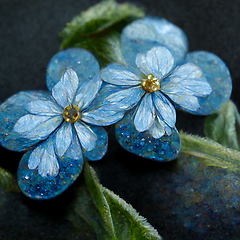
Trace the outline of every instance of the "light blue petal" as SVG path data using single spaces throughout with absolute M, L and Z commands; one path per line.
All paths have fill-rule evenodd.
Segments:
M 61 127 L 57 130 L 56 135 L 56 143 L 55 141 L 56 150 L 58 157 L 62 157 L 69 147 L 72 141 L 73 136 L 72 135 L 72 124 L 67 122 L 64 122 Z
M 140 71 L 146 75 L 147 76 L 148 74 L 152 74 L 157 78 L 160 80 L 168 74 L 172 69 L 174 65 L 174 60 L 173 56 L 170 51 L 167 48 L 159 46 L 161 47 L 155 47 L 150 50 L 145 54 L 143 53 L 139 53 L 136 58 L 136 64 Z
M 62 116 L 48 117 L 50 116 L 41 116 L 29 114 L 27 114 L 19 119 L 14 126 L 12 131 L 19 134 L 21 137 L 26 138 L 33 140 L 42 140 L 49 136 L 61 123 L 63 119 Z
M 194 114 L 201 115 L 206 115 L 211 114 L 221 107 L 223 103 L 227 101 L 230 97 L 232 90 L 232 82 L 231 78 L 230 73 L 226 65 L 219 57 L 212 53 L 203 51 L 196 51 L 188 54 L 186 58 L 186 62 L 192 63 L 198 66 L 201 70 L 203 74 L 202 77 L 205 78 L 210 85 L 212 89 L 212 93 L 205 97 L 198 97 L 198 101 L 200 106 L 200 108 L 194 110 L 188 109 L 184 109 L 187 111 Z
M 91 53 L 84 49 L 78 48 L 69 48 L 54 55 L 50 61 L 47 68 L 47 86 L 50 91 L 52 91 L 52 89 L 59 81 L 63 75 L 65 71 L 69 68 L 74 70 L 76 72 L 79 79 L 79 85 L 82 85 L 83 82 L 87 82 L 100 72 L 100 67 L 96 59 Z
M 106 154 L 108 145 L 108 137 L 107 133 L 103 127 L 91 126 L 89 126 L 94 133 L 97 137 L 97 143 L 95 147 L 90 151 L 86 151 L 85 150 L 84 155 L 88 160 L 95 161 L 102 159 L 105 154 Z
M 12 130 L 17 121 L 23 116 L 28 114 L 26 107 L 28 103 L 33 101 L 48 100 L 52 100 L 50 92 L 40 91 L 26 91 L 24 92 L 20 92 L 8 98 L 5 102 L 0 105 L 0 141 L 1 145 L 8 149 L 16 151 L 21 151 L 25 150 L 39 142 L 39 139 L 31 140 L 23 137 L 21 133 L 14 132 Z
M 40 163 L 43 154 L 45 149 L 44 148 L 41 144 L 40 146 L 36 147 L 32 152 L 29 158 L 28 164 L 28 168 L 32 170 L 37 168 Z
M 212 88 L 204 77 L 202 72 L 200 68 L 195 65 L 191 63 L 186 63 L 177 68 L 175 72 L 165 80 L 162 82 L 161 91 L 169 97 L 173 101 L 177 104 L 183 109 L 187 111 L 197 111 L 200 107 L 198 97 L 203 97 L 208 95 L 212 92 Z
M 44 177 L 52 176 L 53 177 L 57 176 L 59 171 L 59 166 L 56 154 L 54 148 L 54 143 L 52 142 L 46 146 L 41 158 L 40 162 L 38 166 L 38 171 L 41 176 Z
M 101 74 L 97 75 L 93 78 L 87 82 L 85 82 L 80 86 L 78 90 L 74 101 L 77 106 L 78 104 L 79 109 L 82 110 L 88 107 L 94 99 L 100 89 L 102 82 L 100 75 Z
M 58 159 L 54 150 L 55 138 L 55 134 L 52 134 L 46 141 L 42 143 L 38 146 L 44 149 L 44 152 L 42 156 L 41 161 L 36 169 L 29 169 L 28 165 L 30 157 L 35 150 L 31 150 L 24 154 L 20 162 L 18 170 L 18 183 L 23 193 L 27 196 L 33 199 L 49 199 L 55 197 L 60 194 L 68 188 L 76 179 L 79 175 L 82 169 L 83 163 L 83 157 L 74 159 L 64 156 Z M 70 152 L 69 148 L 66 153 L 66 154 Z
M 147 17 L 142 19 L 137 20 L 126 26 L 123 31 L 121 37 L 121 46 L 124 58 L 129 65 L 133 67 L 135 66 L 135 59 L 138 53 L 145 53 L 153 47 L 156 46 L 163 46 L 170 50 L 173 55 L 175 62 L 174 61 L 175 66 L 179 65 L 184 59 L 188 51 L 188 41 L 186 36 L 184 32 L 180 28 L 173 24 L 162 18 L 155 18 Z
M 136 128 L 137 131 L 142 132 L 148 130 L 153 123 L 154 121 L 155 115 L 155 111 L 152 99 L 152 95 L 149 93 L 147 93 L 142 99 L 138 108 L 135 115 L 134 120 L 134 124 Z
M 165 130 L 166 124 L 161 120 L 160 120 L 157 116 L 154 120 L 153 124 L 151 126 L 148 130 L 148 132 L 153 138 L 158 139 L 165 135 Z
M 29 113 L 38 115 L 47 116 L 54 116 L 59 115 L 63 113 L 63 109 L 57 104 L 53 101 L 45 100 L 40 100 L 38 101 L 33 101 L 26 105 L 26 111 L 27 109 Z
M 180 138 L 178 133 L 175 127 L 174 127 L 171 135 L 165 135 L 160 138 L 155 138 L 149 134 L 149 131 L 142 132 L 138 132 L 134 126 L 132 114 L 127 114 L 123 119 L 116 124 L 116 137 L 121 146 L 128 151 L 139 156 L 150 159 L 162 162 L 166 161 L 170 161 L 176 158 L 181 146 Z
M 163 94 L 158 91 L 153 93 L 153 99 L 154 105 L 156 109 L 156 112 L 159 118 L 165 122 L 168 126 L 172 128 L 175 126 L 176 120 L 176 111 L 174 107 L 170 102 Z
M 141 83 L 142 76 L 133 72 L 132 70 L 123 65 L 118 64 L 114 63 L 109 65 L 105 68 L 101 70 L 101 75 L 103 80 L 108 83 L 116 85 L 125 86 L 133 86 Z
M 75 96 L 79 84 L 78 77 L 75 71 L 71 69 L 67 69 L 64 73 L 60 80 L 52 89 L 52 95 L 59 105 L 63 107 L 64 108 L 67 106 L 71 105 Z
M 105 85 L 100 91 L 97 97 L 94 101 L 89 107 L 89 108 L 82 112 L 81 119 L 85 122 L 92 124 L 101 126 L 105 126 L 116 123 L 118 121 L 124 116 L 126 110 L 134 107 L 138 102 L 141 98 L 144 93 L 145 93 L 140 86 L 135 87 L 127 88 L 111 85 Z
M 97 137 L 93 131 L 92 131 L 90 127 L 89 127 L 85 124 L 82 122 L 78 122 L 78 121 L 74 123 L 74 127 L 76 131 L 78 138 L 82 146 L 85 150 L 90 151 L 96 146 Z

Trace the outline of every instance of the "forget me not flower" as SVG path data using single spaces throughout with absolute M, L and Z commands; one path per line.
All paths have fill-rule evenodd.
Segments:
M 187 63 L 175 68 L 174 57 L 168 49 L 162 46 L 157 46 L 149 50 L 146 54 L 142 53 L 137 54 L 135 62 L 138 72 L 136 69 L 119 64 L 111 64 L 100 72 L 104 81 L 112 85 L 113 89 L 117 86 L 121 86 L 124 88 L 107 97 L 105 101 L 109 104 L 117 107 L 122 110 L 130 109 L 137 106 L 134 118 L 134 124 L 137 131 L 142 132 L 148 130 L 154 138 L 160 138 L 165 134 L 170 135 L 175 124 L 176 120 L 176 113 L 175 108 L 172 102 L 185 109 L 196 111 L 200 106 L 198 102 L 198 97 L 202 97 L 208 95 L 213 91 L 207 80 L 202 75 L 201 69 L 192 63 Z

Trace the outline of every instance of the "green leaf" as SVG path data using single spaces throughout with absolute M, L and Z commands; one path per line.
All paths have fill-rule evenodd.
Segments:
M 69 218 L 75 224 L 79 222 L 79 218 L 85 220 L 94 230 L 98 240 L 115 240 L 119 239 L 124 240 L 158 239 L 162 239 L 154 228 L 141 216 L 127 203 L 112 192 L 101 185 L 98 180 L 94 171 L 86 161 L 83 172 L 84 178 L 81 186 L 77 188 L 76 195 Z
M 230 100 L 225 103 L 222 106 L 217 112 L 207 117 L 206 117 L 204 129 L 205 135 L 211 139 L 222 144 L 222 145 L 238 150 L 240 149 L 240 116 L 236 106 L 231 100 Z
M 19 192 L 20 190 L 17 183 L 16 177 L 12 174 L 6 170 L 2 168 L 0 168 L 0 186 L 6 190 L 7 191 L 12 191 Z
M 215 166 L 219 167 L 224 168 L 229 171 L 240 173 L 240 152 L 226 147 L 214 141 L 207 138 L 202 138 L 198 136 L 191 135 L 184 133 L 181 130 L 180 134 L 181 142 L 181 152 L 190 155 L 195 156 L 201 158 L 206 165 L 211 166 Z
M 109 63 L 114 62 L 124 62 L 120 48 L 119 41 L 119 37 L 122 29 L 130 22 L 138 18 L 144 17 L 144 13 L 143 9 L 137 7 L 132 4 L 127 3 L 121 4 L 116 3 L 114 0 L 110 0 L 101 2 L 90 8 L 86 11 L 81 13 L 75 17 L 73 19 L 62 31 L 59 35 L 63 38 L 61 43 L 60 48 L 61 49 L 72 47 L 77 47 L 84 48 L 88 50 L 94 54 L 97 58 L 101 66 L 104 67 Z
M 118 24 L 125 20 L 125 26 L 129 22 L 135 19 L 144 17 L 144 13 L 143 9 L 137 7 L 132 4 L 127 3 L 121 4 L 116 3 L 114 0 L 106 0 L 108 1 L 103 1 L 91 7 L 87 10 L 74 17 L 71 22 L 67 23 L 67 26 L 61 31 L 60 35 L 63 39 L 61 46 L 61 49 L 74 46 L 84 38 L 92 37 L 93 35 L 97 35 L 102 34 L 103 31 L 108 29 L 114 26 L 116 31 L 116 24 Z M 121 26 L 117 26 L 118 28 Z

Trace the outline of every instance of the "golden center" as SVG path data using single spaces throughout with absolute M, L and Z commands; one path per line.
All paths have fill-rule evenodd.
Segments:
M 70 106 L 65 107 L 63 111 L 63 117 L 65 120 L 66 121 L 72 123 L 76 122 L 80 117 L 81 115 L 80 108 L 79 110 L 78 106 L 74 105 L 70 105 Z
M 152 74 L 148 74 L 147 77 L 147 79 L 142 79 L 141 85 L 143 90 L 150 93 L 160 90 L 161 84 L 159 79 L 154 77 L 154 75 Z

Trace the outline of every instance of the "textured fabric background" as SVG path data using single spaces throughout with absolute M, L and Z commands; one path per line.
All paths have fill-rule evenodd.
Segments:
M 53 55 L 59 50 L 60 40 L 58 35 L 65 25 L 69 21 L 77 14 L 99 1 L 92 0 L 50 0 L 46 1 L 34 0 L 0 0 L 0 103 L 15 93 L 24 90 L 46 89 L 45 80 L 46 66 Z M 163 183 L 170 183 L 173 176 L 168 175 L 176 162 L 163 164 L 149 161 L 135 156 L 124 151 L 115 140 L 113 127 L 108 127 L 109 137 L 109 150 L 104 159 L 91 165 L 96 169 L 102 184 L 117 194 L 129 203 L 154 226 L 165 239 L 233 239 L 232 230 L 224 228 L 224 223 L 217 219 L 215 227 L 205 232 L 203 238 L 199 237 L 195 230 L 174 221 L 176 216 L 167 212 L 157 211 L 151 203 L 152 198 L 158 198 L 160 193 L 157 187 Z M 147 14 L 161 16 L 174 23 L 184 30 L 189 39 L 190 51 L 199 50 L 204 50 L 212 52 L 219 56 L 229 67 L 233 81 L 233 90 L 232 99 L 240 109 L 239 83 L 240 75 L 240 33 L 239 29 L 240 23 L 240 1 L 236 0 L 160 0 L 156 1 L 150 0 L 131 1 L 144 8 Z M 4 210 L 0 214 L 0 239 L 57 239 L 67 239 L 67 227 L 70 223 L 63 219 L 61 210 L 63 205 L 71 195 L 71 188 L 58 198 L 44 203 L 32 201 L 19 194 L 7 194 L 8 200 Z M 204 118 L 178 112 L 177 117 L 177 128 L 195 134 L 203 135 L 203 128 Z M 0 165 L 16 173 L 22 154 L 8 151 L 0 147 L 1 154 Z M 1 190 L 0 198 L 5 197 Z

